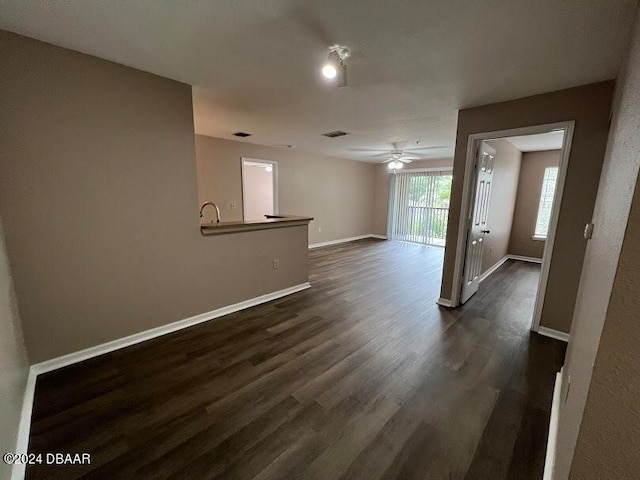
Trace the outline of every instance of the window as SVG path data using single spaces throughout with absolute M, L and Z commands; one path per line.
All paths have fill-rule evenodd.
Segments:
M 445 245 L 452 177 L 450 171 L 441 171 L 437 170 L 423 172 L 410 170 L 400 173 L 392 174 L 391 181 L 389 211 L 389 223 L 388 230 L 390 239 L 440 246 Z
M 547 237 L 557 180 L 558 171 L 558 167 L 549 167 L 545 169 L 543 180 L 534 235 L 534 239 L 546 239 Z

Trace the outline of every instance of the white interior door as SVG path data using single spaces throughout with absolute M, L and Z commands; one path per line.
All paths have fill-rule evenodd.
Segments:
M 494 162 L 496 151 L 485 142 L 482 142 L 476 163 L 477 179 L 475 186 L 473 207 L 469 218 L 468 237 L 463 276 L 463 281 L 461 295 L 461 303 L 465 303 L 470 297 L 478 291 L 482 265 L 483 245 L 485 236 L 490 233 L 488 226 L 489 206 L 491 193 Z

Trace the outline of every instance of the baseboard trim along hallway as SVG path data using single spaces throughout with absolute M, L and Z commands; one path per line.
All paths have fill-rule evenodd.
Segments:
M 510 259 L 510 255 L 506 255 L 495 264 L 482 274 L 479 279 L 479 282 L 481 282 L 491 275 L 494 272 L 499 268 L 507 261 Z
M 562 388 L 562 368 L 556 375 L 555 385 L 554 386 L 552 406 L 547 446 L 545 459 L 543 480 L 553 480 L 553 470 L 555 462 L 559 415 L 560 399 Z
M 19 426 L 15 451 L 14 453 L 23 454 L 28 453 L 29 438 L 35 391 L 36 379 L 37 375 L 31 366 L 29 373 L 24 393 Z M 15 463 L 12 469 L 11 480 L 23 480 L 26 472 L 26 464 Z
M 310 244 L 309 244 L 308 248 L 313 249 L 328 246 L 340 244 L 369 238 L 373 238 L 377 239 L 386 240 L 387 238 L 386 236 L 374 234 L 366 234 L 357 236 L 345 238 L 328 241 Z
M 452 305 L 451 300 L 450 300 L 443 298 L 439 298 L 436 303 L 437 304 L 444 307 L 450 308 Z
M 55 370 L 92 358 L 152 339 L 233 313 L 296 293 L 311 287 L 309 282 L 300 284 L 201 314 L 138 333 L 56 358 L 32 365 L 30 369 L 24 396 L 16 448 L 16 453 L 27 453 L 28 447 L 35 388 L 37 376 Z M 16 464 L 13 469 L 11 480 L 23 480 L 25 473 L 25 465 Z
M 568 333 L 563 332 L 552 329 L 544 326 L 540 326 L 537 332 L 538 334 L 559 340 L 564 342 L 568 342 L 570 337 Z
M 31 368 L 37 375 L 48 372 L 120 349 L 180 330 L 201 323 L 205 322 L 264 303 L 310 288 L 310 282 L 297 285 L 214 310 L 148 330 L 69 354 L 32 365 Z

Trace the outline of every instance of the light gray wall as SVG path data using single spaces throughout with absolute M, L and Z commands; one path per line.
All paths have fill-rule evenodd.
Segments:
M 484 237 L 482 268 L 483 273 L 509 253 L 509 241 L 514 220 L 514 213 L 516 202 L 516 195 L 518 191 L 518 180 L 521 167 L 521 160 L 522 152 L 506 139 L 500 139 L 486 142 L 496 150 L 496 153 L 489 209 L 488 226 L 490 233 Z
M 6 253 L 3 230 L 0 221 L 0 453 L 15 452 L 17 436 L 23 397 L 28 376 L 29 364 L 23 340 L 17 305 L 8 260 Z M 11 466 L 0 461 L 0 478 L 10 478 Z
M 211 200 L 220 203 L 222 216 L 229 220 L 242 220 L 241 157 L 278 161 L 279 213 L 311 216 L 315 219 L 310 225 L 309 242 L 314 243 L 346 238 L 373 233 L 374 183 L 375 165 L 367 163 L 317 155 L 304 152 L 196 135 L 196 150 L 200 202 Z M 231 202 L 236 204 L 236 210 L 230 210 Z
M 610 135 L 593 217 L 595 227 L 592 239 L 588 242 L 565 363 L 562 398 L 566 396 L 570 378 L 571 384 L 567 398 L 560 405 L 556 462 L 554 471 L 556 480 L 563 480 L 569 477 L 578 479 L 597 478 L 610 479 L 637 478 L 639 469 L 638 458 L 640 425 L 638 420 L 640 332 L 638 328 L 638 243 L 638 174 L 640 166 L 640 138 L 638 131 L 640 120 L 640 19 L 636 19 L 634 40 L 624 69 L 618 79 Z
M 513 224 L 509 242 L 509 253 L 516 255 L 538 258 L 542 259 L 546 241 L 533 240 L 537 216 L 545 168 L 559 165 L 561 154 L 560 149 L 552 151 L 528 152 L 522 154 L 522 163 L 519 177 Z
M 27 349 L 33 364 L 308 281 L 307 226 L 207 237 L 200 235 L 191 87 L 114 63 L 5 32 L 0 32 L 0 89 L 2 93 L 0 159 L 0 209 Z M 280 259 L 280 270 L 272 270 L 272 259 Z

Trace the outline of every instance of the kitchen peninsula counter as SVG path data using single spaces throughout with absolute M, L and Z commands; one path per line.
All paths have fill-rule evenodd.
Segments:
M 233 221 L 214 223 L 204 223 L 200 224 L 201 233 L 206 236 L 227 234 L 250 231 L 290 227 L 304 225 L 308 225 L 313 219 L 313 217 L 289 215 L 265 215 L 265 219 L 242 221 Z

